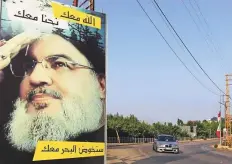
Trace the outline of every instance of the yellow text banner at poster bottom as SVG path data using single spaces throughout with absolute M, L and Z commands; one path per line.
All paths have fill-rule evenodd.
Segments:
M 105 143 L 95 142 L 79 142 L 59 141 L 38 141 L 33 159 L 33 161 L 51 160 L 60 159 L 79 158 L 85 157 L 89 157 L 104 156 L 105 152 Z
M 68 22 L 72 22 L 80 24 L 87 26 L 93 27 L 94 28 L 101 29 L 101 18 L 97 16 L 91 15 L 93 14 L 88 14 L 84 12 L 77 9 L 75 9 L 72 7 L 68 7 L 63 5 L 56 2 L 51 2 L 51 4 L 53 12 L 55 18 L 68 21 Z

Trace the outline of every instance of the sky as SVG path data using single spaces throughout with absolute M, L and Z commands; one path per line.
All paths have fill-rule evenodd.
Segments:
M 219 103 L 220 97 L 213 94 L 199 84 L 175 56 L 169 48 L 141 9 L 136 0 L 96 0 L 96 11 L 102 12 L 106 13 L 108 25 L 107 38 L 107 100 L 107 113 L 128 115 L 133 114 L 141 120 L 145 120 L 149 123 L 158 122 L 171 122 L 176 123 L 177 119 L 179 118 L 185 121 L 190 120 L 199 120 L 208 119 L 217 115 L 219 111 L 220 107 Z M 184 0 L 184 4 L 182 0 L 156 0 L 177 32 L 196 59 L 214 82 L 225 92 L 225 74 L 232 73 L 232 67 L 231 63 L 232 59 L 232 22 L 228 19 L 232 14 L 231 6 L 232 1 L 228 0 L 220 1 L 216 0 L 191 0 L 195 10 L 191 6 L 189 0 Z M 177 42 L 152 4 L 152 0 L 139 0 L 158 28 L 170 44 L 177 54 L 204 85 L 220 95 L 220 92 L 204 74 L 184 48 L 179 46 L 181 42 Z M 208 26 L 204 22 L 202 17 L 196 9 L 195 1 L 199 6 L 203 15 L 207 22 Z M 185 4 L 192 15 L 198 26 L 195 25 L 193 20 L 186 9 L 184 5 Z M 72 0 L 58 0 L 69 4 Z M 211 37 L 207 41 L 207 35 Z M 201 21 L 198 20 L 197 13 Z M 210 41 L 213 40 L 213 45 Z

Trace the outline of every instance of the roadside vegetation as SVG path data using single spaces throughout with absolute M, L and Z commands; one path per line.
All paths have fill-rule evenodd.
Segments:
M 218 126 L 218 122 L 216 121 L 212 121 L 210 122 L 205 120 L 201 121 L 188 121 L 185 123 L 180 119 L 177 120 L 176 124 L 175 124 L 168 122 L 163 123 L 157 122 L 150 124 L 140 120 L 135 116 L 134 115 L 124 116 L 117 113 L 118 114 L 108 114 L 107 117 L 107 136 L 110 137 L 117 137 L 117 142 L 120 143 L 120 138 L 123 137 L 153 138 L 159 134 L 169 134 L 173 135 L 177 137 L 177 139 L 190 138 L 188 139 L 192 140 L 195 138 L 191 138 L 187 131 L 183 131 L 180 127 L 185 125 L 190 126 L 197 126 L 197 138 L 205 139 L 206 140 L 208 138 L 215 137 L 216 131 Z M 223 129 L 224 125 L 222 125 Z

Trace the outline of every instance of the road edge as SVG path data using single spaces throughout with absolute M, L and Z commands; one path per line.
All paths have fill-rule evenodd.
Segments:
M 107 147 L 113 147 L 124 146 L 128 146 L 139 145 L 150 144 L 154 142 L 149 142 L 147 143 L 107 143 Z M 206 139 L 208 140 L 200 139 L 194 140 L 190 141 L 192 140 L 178 141 L 178 143 L 183 143 L 196 142 L 207 141 L 216 140 L 219 138 L 212 138 L 210 139 Z

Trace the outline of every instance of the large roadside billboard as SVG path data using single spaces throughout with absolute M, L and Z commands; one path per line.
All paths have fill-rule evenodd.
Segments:
M 106 19 L 105 14 L 74 7 L 48 0 L 3 0 L 1 4 L 0 45 L 0 130 L 0 163 L 6 164 L 25 163 L 34 163 L 33 160 L 42 163 L 63 163 L 67 164 L 72 163 L 104 163 L 105 143 L 105 85 Z

